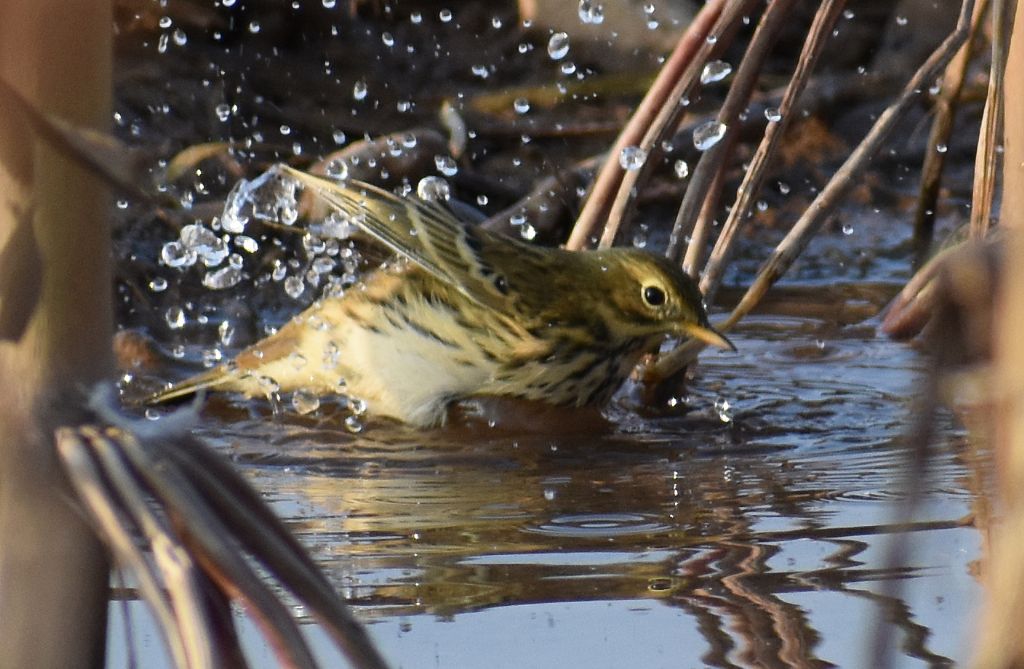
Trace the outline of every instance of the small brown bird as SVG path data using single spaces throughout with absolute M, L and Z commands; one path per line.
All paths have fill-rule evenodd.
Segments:
M 450 403 L 474 397 L 514 398 L 570 407 L 604 406 L 645 352 L 653 350 L 668 336 L 693 337 L 726 349 L 733 345 L 710 326 L 698 288 L 687 275 L 665 258 L 641 250 L 621 248 L 576 252 L 540 247 L 460 222 L 436 203 L 400 197 L 360 181 L 334 182 L 280 166 L 280 170 L 315 190 L 359 228 L 405 259 L 376 271 L 340 296 L 321 299 L 272 335 L 242 351 L 235 360 L 154 394 L 149 402 L 159 402 L 207 388 L 264 396 L 280 391 L 302 391 L 320 396 L 342 394 L 365 401 L 368 413 L 424 427 L 443 423 Z

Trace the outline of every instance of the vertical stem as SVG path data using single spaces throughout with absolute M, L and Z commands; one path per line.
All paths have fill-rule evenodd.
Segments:
M 992 58 L 988 89 L 976 157 L 970 228 L 971 238 L 978 239 L 985 237 L 990 226 L 999 160 L 997 147 L 1003 130 L 1004 112 L 1003 99 L 1006 63 L 1006 54 L 1011 13 L 1011 0 L 994 0 L 992 15 Z
M 1024 640 L 1018 624 L 1024 608 L 1024 562 L 1022 558 L 1024 530 L 1024 385 L 1024 347 L 1021 340 L 1021 329 L 1024 325 L 1024 212 L 1024 131 L 1024 36 L 1018 30 L 1024 26 L 1024 2 L 1010 10 L 1016 30 L 1011 31 L 1006 62 L 1004 147 L 1002 174 L 1003 186 L 1000 226 L 1006 230 L 1006 259 L 996 300 L 994 330 L 994 359 L 991 374 L 993 405 L 991 430 L 995 448 L 1002 519 L 994 529 L 991 564 L 987 572 L 988 602 L 978 628 L 977 651 L 973 667 L 1010 667 L 1024 665 Z
M 32 134 L 26 122 L 0 99 L 0 393 L 0 603 L 0 646 L 5 667 L 102 666 L 108 569 L 103 551 L 75 507 L 54 455 L 53 427 L 74 417 L 72 399 L 82 386 L 111 373 L 111 289 L 106 197 L 97 181 Z M 111 3 L 103 0 L 5 0 L 0 6 L 0 76 L 43 111 L 84 126 L 106 129 L 110 119 Z
M 922 171 L 922 181 L 915 212 L 914 225 L 914 242 L 917 266 L 921 266 L 926 258 L 932 241 L 937 203 L 946 153 L 937 149 L 940 144 L 948 145 L 955 118 L 957 102 L 965 80 L 973 46 L 981 31 L 982 21 L 988 10 L 990 0 L 978 0 L 974 9 L 968 41 L 956 54 L 943 75 L 942 88 L 935 102 L 935 116 L 931 128 Z

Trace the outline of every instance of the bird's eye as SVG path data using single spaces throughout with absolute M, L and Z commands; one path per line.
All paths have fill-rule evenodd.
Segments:
M 643 300 L 648 306 L 655 307 L 661 306 L 665 303 L 666 297 L 665 293 L 660 287 L 649 285 L 643 288 L 642 293 Z

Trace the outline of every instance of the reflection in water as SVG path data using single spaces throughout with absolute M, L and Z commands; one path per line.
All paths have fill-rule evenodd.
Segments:
M 708 355 L 682 413 L 645 418 L 621 408 L 611 434 L 566 436 L 420 432 L 385 425 L 353 437 L 332 420 L 248 418 L 223 403 L 211 407 L 204 434 L 234 456 L 304 540 L 380 641 L 386 656 L 405 666 L 552 666 L 567 648 L 578 664 L 597 666 L 850 666 L 866 655 L 873 620 L 896 626 L 901 665 L 941 666 L 968 654 L 963 642 L 970 605 L 954 598 L 978 595 L 966 568 L 977 555 L 977 538 L 966 520 L 971 500 L 962 482 L 967 470 L 957 456 L 958 432 L 943 425 L 946 441 L 931 463 L 931 481 L 912 527 L 889 527 L 905 486 L 906 460 L 899 445 L 917 365 L 913 352 L 855 329 L 821 344 L 804 321 L 752 321 L 757 338 L 738 333 L 739 356 Z M 501 638 L 533 638 L 554 624 L 567 628 L 589 615 L 588 603 L 610 607 L 593 626 L 542 644 L 522 643 L 501 657 L 465 655 L 464 645 L 493 647 Z M 885 565 L 885 542 L 894 537 L 912 542 L 911 565 Z M 905 583 L 899 600 L 886 595 L 881 584 L 893 578 Z M 732 406 L 731 420 L 724 422 L 714 403 L 724 397 Z M 488 611 L 531 612 L 511 622 Z

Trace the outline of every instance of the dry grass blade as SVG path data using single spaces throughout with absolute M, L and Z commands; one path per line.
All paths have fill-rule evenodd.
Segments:
M 671 94 L 683 72 L 696 60 L 695 52 L 707 50 L 706 37 L 726 4 L 725 0 L 715 0 L 705 5 L 688 28 L 643 100 L 615 142 L 596 178 L 586 203 L 578 218 L 566 246 L 569 250 L 578 250 L 586 247 L 591 236 L 596 233 L 601 222 L 607 219 L 612 200 L 624 174 L 617 157 L 625 147 L 639 145 L 645 133 Z
M 238 550 L 231 530 L 209 506 L 184 473 L 177 468 L 165 451 L 173 445 L 158 441 L 139 442 L 130 436 L 121 442 L 124 455 L 131 463 L 136 474 L 143 479 L 174 522 L 184 545 L 218 586 L 243 601 L 281 659 L 289 667 L 316 667 L 316 662 L 294 620 L 285 606 L 253 570 Z
M 845 4 L 845 0 L 829 0 L 821 5 L 816 13 L 793 74 L 778 108 L 779 120 L 769 123 L 747 171 L 737 191 L 737 196 L 710 257 L 701 282 L 701 289 L 707 301 L 712 303 L 728 263 L 737 234 L 748 219 L 767 174 L 767 168 L 775 154 L 792 119 L 795 105 L 809 82 L 811 73 L 831 35 L 832 28 Z
M 937 76 L 964 42 L 967 37 L 974 0 L 964 0 L 955 29 L 916 71 L 899 96 L 879 117 L 867 135 L 838 170 L 796 223 L 763 266 L 747 292 L 725 321 L 715 327 L 727 332 L 744 316 L 752 310 L 770 288 L 789 268 L 821 226 L 855 184 L 855 178 L 868 164 L 903 115 Z M 688 364 L 703 346 L 699 343 L 688 342 L 659 359 L 644 375 L 650 382 L 669 377 Z
M 290 612 L 250 566 L 249 557 L 261 563 L 315 612 L 355 667 L 383 668 L 385 663 L 317 567 L 272 512 L 223 459 L 189 436 L 169 437 L 150 435 L 141 441 L 121 428 L 83 428 L 61 430 L 57 440 L 71 480 L 123 565 L 136 575 L 164 630 L 175 661 L 181 667 L 237 666 L 245 660 L 233 639 L 233 626 L 227 606 L 218 609 L 210 599 L 210 587 L 244 602 L 284 665 L 292 667 L 315 667 L 315 660 Z M 136 545 L 132 537 L 143 536 L 143 545 Z
M 768 6 L 762 17 L 739 66 L 716 121 L 726 127 L 725 134 L 714 146 L 703 152 L 696 166 L 675 220 L 666 256 L 677 261 L 684 247 L 683 242 L 703 203 L 705 211 L 714 209 L 719 189 L 714 183 L 721 184 L 721 172 L 734 146 L 738 118 L 748 104 L 765 59 L 776 41 L 780 31 L 793 8 L 796 0 L 779 0 Z M 701 217 L 701 225 L 694 229 L 692 242 L 686 250 L 684 271 L 695 277 L 710 231 L 711 217 Z
M 385 667 L 384 662 L 361 627 L 335 593 L 331 585 L 295 538 L 259 497 L 234 471 L 228 463 L 197 441 L 189 439 L 165 449 L 166 455 L 174 461 L 190 479 L 209 507 L 221 515 L 225 525 L 232 528 L 237 539 L 277 578 L 309 607 L 348 656 L 358 667 Z
M 195 632 L 204 628 L 204 618 L 181 615 L 181 609 L 173 604 L 195 596 L 193 588 L 169 588 L 165 591 L 162 582 L 162 570 L 150 564 L 134 538 L 143 534 L 154 546 L 159 544 L 168 549 L 176 544 L 169 531 L 162 532 L 163 538 L 152 530 L 161 524 L 157 519 L 140 520 L 140 515 L 150 515 L 140 491 L 131 482 L 126 486 L 120 481 L 114 483 L 101 473 L 90 452 L 95 431 L 86 427 L 87 431 L 63 427 L 55 433 L 58 451 L 70 475 L 69 479 L 94 523 L 122 568 L 132 573 L 161 630 L 176 667 L 212 667 L 214 651 L 207 644 L 194 642 L 210 637 Z M 192 605 L 183 608 L 195 611 L 203 608 Z M 185 579 L 176 579 L 179 584 Z
M 1008 0 L 995 0 L 992 15 L 992 58 L 989 82 L 976 156 L 970 227 L 972 239 L 983 239 L 990 226 L 997 176 L 1000 166 L 998 147 L 1002 144 L 1004 110 L 1003 96 L 1012 7 Z
M 930 131 L 924 163 L 922 169 L 922 180 L 915 211 L 914 226 L 914 240 L 918 253 L 918 265 L 927 252 L 932 240 L 938 195 L 947 152 L 938 150 L 939 146 L 948 146 L 955 118 L 956 106 L 965 80 L 973 44 L 981 33 L 981 25 L 990 4 L 989 0 L 978 0 L 974 9 L 968 41 L 957 53 L 947 67 L 943 79 L 942 88 L 935 102 L 935 116 Z

